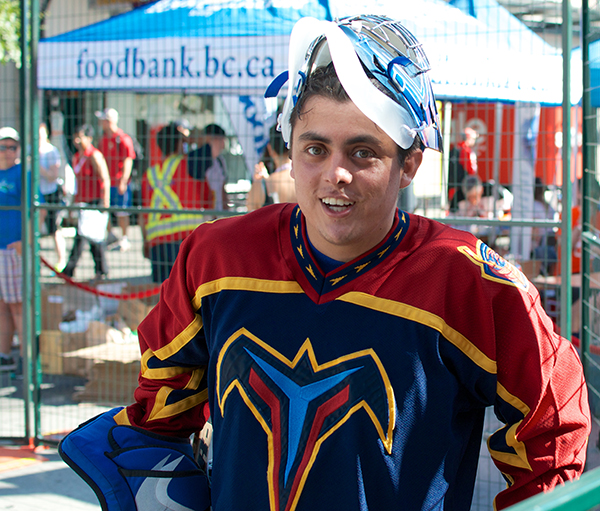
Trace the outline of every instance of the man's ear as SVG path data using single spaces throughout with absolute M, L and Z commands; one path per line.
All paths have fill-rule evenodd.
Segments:
M 412 152 L 405 160 L 404 165 L 402 170 L 402 174 L 400 186 L 401 189 L 407 187 L 412 181 L 418 169 L 421 164 L 423 157 L 423 153 L 420 149 Z

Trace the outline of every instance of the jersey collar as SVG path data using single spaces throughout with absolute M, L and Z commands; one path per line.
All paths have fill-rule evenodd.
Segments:
M 336 290 L 366 273 L 380 264 L 392 254 L 404 238 L 409 226 L 409 215 L 398 209 L 394 224 L 387 237 L 377 246 L 368 252 L 326 274 L 322 272 L 311 252 L 307 238 L 304 218 L 299 207 L 297 205 L 291 215 L 290 226 L 290 236 L 292 245 L 297 262 L 308 282 L 320 296 Z

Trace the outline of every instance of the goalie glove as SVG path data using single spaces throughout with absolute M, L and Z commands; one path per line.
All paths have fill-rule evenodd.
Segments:
M 103 511 L 207 511 L 210 506 L 210 498 L 208 480 L 195 461 L 190 441 L 155 434 L 136 427 L 116 425 L 114 417 L 123 408 L 116 408 L 97 416 L 82 424 L 59 443 L 59 453 L 63 460 L 87 482 L 97 495 Z

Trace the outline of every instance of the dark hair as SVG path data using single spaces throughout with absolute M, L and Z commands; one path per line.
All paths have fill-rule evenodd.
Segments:
M 223 128 L 218 125 L 213 123 L 208 125 L 203 128 L 203 131 L 204 135 L 215 136 L 221 136 L 225 138 L 226 134 Z
M 92 138 L 94 137 L 95 131 L 93 127 L 89 124 L 84 124 L 77 126 L 74 131 L 75 135 L 77 133 L 83 133 L 84 136 Z
M 306 112 L 305 107 L 307 103 L 312 97 L 319 96 L 341 103 L 352 101 L 343 87 L 335 71 L 333 63 L 315 69 L 307 78 L 302 93 L 293 108 L 290 117 L 290 121 L 292 128 L 292 133 L 296 123 Z M 415 151 L 424 148 L 421 139 L 417 134 L 411 147 L 405 150 L 398 145 L 398 157 L 400 166 L 403 167 L 407 157 Z M 389 92 L 375 79 L 371 78 L 373 85 L 393 99 Z
M 160 150 L 165 157 L 177 152 L 181 135 L 175 123 L 170 123 L 159 130 L 156 136 L 157 138 L 157 144 Z
M 269 143 L 272 149 L 280 156 L 284 156 L 289 154 L 289 150 L 283 138 L 281 131 L 277 130 L 277 124 L 271 127 L 269 134 Z
M 462 190 L 465 197 L 472 189 L 483 187 L 483 183 L 477 174 L 471 174 L 473 175 L 468 175 L 463 179 L 462 186 Z

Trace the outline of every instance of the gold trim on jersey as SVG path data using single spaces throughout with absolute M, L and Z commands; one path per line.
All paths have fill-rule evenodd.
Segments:
M 155 380 L 168 379 L 183 374 L 191 372 L 194 368 L 188 368 L 179 366 L 171 367 L 149 368 L 148 365 L 148 361 L 155 356 L 151 349 L 147 349 L 142 356 L 141 361 L 141 375 L 145 378 Z
M 516 454 L 509 453 L 493 450 L 490 446 L 490 437 L 487 442 L 489 452 L 493 458 L 505 464 L 526 469 L 532 472 L 532 469 L 527 456 L 526 448 L 523 442 L 518 441 L 516 437 L 516 431 L 523 421 L 519 421 L 511 426 L 506 432 L 505 435 L 506 445 L 507 445 L 515 450 Z
M 126 426 L 131 426 L 131 423 L 128 417 L 127 412 L 127 408 L 123 408 L 121 411 L 116 414 L 113 418 L 115 422 L 117 425 Z
M 491 359 L 459 332 L 447 325 L 443 319 L 436 315 L 418 308 L 392 300 L 377 297 L 361 292 L 349 292 L 337 298 L 337 300 L 355 304 L 367 308 L 410 320 L 429 327 L 441 333 L 444 337 L 461 351 L 476 364 L 488 373 L 496 374 L 497 370 L 497 362 Z
M 293 293 L 303 294 L 305 292 L 296 281 L 280 281 L 240 277 L 225 277 L 223 278 L 208 282 L 198 287 L 192 300 L 192 307 L 196 310 L 200 309 L 202 298 L 219 292 L 225 290 L 248 291 L 262 292 L 282 294 Z
M 197 335 L 202 328 L 203 324 L 202 319 L 199 313 L 196 313 L 193 321 L 171 341 L 161 348 L 154 351 L 154 355 L 159 359 L 164 360 L 170 357 L 179 351 Z
M 167 386 L 162 386 L 156 394 L 155 402 L 147 421 L 158 420 L 178 415 L 208 400 L 208 389 L 206 388 L 197 393 L 185 398 L 177 400 L 175 403 L 169 405 L 167 402 L 170 394 L 176 390 Z M 197 390 L 199 387 L 205 372 L 205 368 L 199 368 L 193 370 L 187 383 L 183 390 Z

